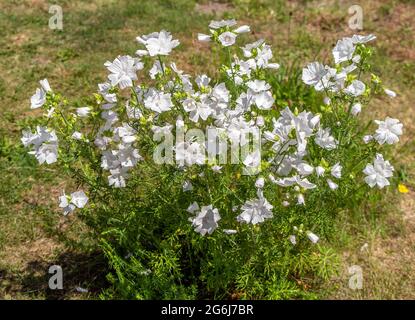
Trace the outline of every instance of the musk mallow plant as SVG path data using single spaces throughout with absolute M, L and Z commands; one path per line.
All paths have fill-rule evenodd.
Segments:
M 320 242 L 333 236 L 333 220 L 338 212 L 361 201 L 370 188 L 385 188 L 392 182 L 394 167 L 381 155 L 386 146 L 399 142 L 403 124 L 392 118 L 365 123 L 362 115 L 373 95 L 385 93 L 391 97 L 397 96 L 392 90 L 385 88 L 377 75 L 373 73 L 370 60 L 373 50 L 368 44 L 377 37 L 357 35 L 339 40 L 333 50 L 333 66 L 311 61 L 300 73 L 301 81 L 289 81 L 279 75 L 286 70 L 273 55 L 271 47 L 262 39 L 243 45 L 238 42 L 250 32 L 250 26 L 237 26 L 235 19 L 210 22 L 208 34 L 199 34 L 197 39 L 222 51 L 217 73 L 190 76 L 169 57 L 180 43 L 166 30 L 136 37 L 138 50 L 133 55 L 121 55 L 104 64 L 108 72 L 107 81 L 98 85 L 98 92 L 82 101 L 82 107 L 77 107 L 52 89 L 45 78 L 30 100 L 32 109 L 42 109 L 43 115 L 33 120 L 33 128 L 25 128 L 21 141 L 40 164 L 54 165 L 73 178 L 78 190 L 67 196 L 63 190 L 57 202 L 64 215 L 77 215 L 93 229 L 114 272 L 108 277 L 114 286 L 104 297 L 114 294 L 129 298 L 174 298 L 225 297 L 236 293 L 239 297 L 274 298 L 303 296 L 295 277 L 323 267 L 310 256 L 315 250 L 324 255 Z M 297 104 L 287 101 L 286 92 L 298 92 Z

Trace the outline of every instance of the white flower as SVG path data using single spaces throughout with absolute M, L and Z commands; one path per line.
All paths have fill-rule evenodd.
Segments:
M 384 160 L 382 155 L 379 152 L 373 162 L 373 165 L 369 163 L 363 171 L 364 174 L 366 174 L 365 181 L 372 189 L 376 185 L 381 189 L 386 186 L 390 184 L 387 178 L 392 177 L 394 169 L 389 162 Z
M 373 140 L 373 136 L 371 135 L 365 135 L 363 138 L 364 143 L 367 144 L 371 141 Z
M 223 232 L 228 235 L 236 234 L 237 232 L 237 230 L 231 229 L 224 229 Z
M 171 133 L 173 126 L 169 124 L 167 124 L 163 126 L 162 127 L 153 125 L 151 128 L 156 138 L 157 137 L 163 137 L 168 135 L 171 134 Z
M 236 20 L 232 19 L 231 20 L 227 20 L 215 21 L 212 20 L 209 25 L 209 28 L 214 29 L 219 29 L 225 27 L 231 27 L 236 25 L 237 24 Z
M 262 68 L 277 69 L 281 66 L 277 63 L 269 63 L 269 60 L 272 59 L 273 55 L 271 48 L 271 46 L 264 44 L 263 44 L 257 48 L 257 52 L 255 60 L 257 69 L 258 68 Z
M 304 177 L 309 175 L 313 173 L 314 169 L 314 167 L 305 162 L 300 162 L 292 166 L 296 169 L 300 176 Z
M 341 174 L 342 166 L 338 163 L 337 163 L 332 167 L 331 171 L 331 175 L 336 178 L 339 179 L 341 178 Z
M 197 202 L 193 202 L 192 205 L 191 203 L 187 209 L 188 212 L 194 214 L 192 213 L 196 213 L 195 212 L 200 210 L 199 206 Z
M 303 194 L 298 194 L 297 199 L 297 204 L 300 205 L 305 205 L 305 201 L 304 196 Z
M 264 39 L 260 39 L 252 43 L 246 44 L 245 46 L 241 48 L 243 51 L 244 57 L 249 58 L 251 58 L 253 54 L 252 51 L 253 49 L 257 49 L 258 48 L 264 43 Z
M 265 91 L 263 92 L 262 92 L 255 94 L 254 100 L 257 107 L 262 110 L 270 110 L 275 100 L 272 95 L 271 91 Z
M 140 50 L 136 50 L 136 52 L 135 52 L 137 56 L 141 57 L 143 56 L 147 56 L 149 54 L 147 50 L 138 49 Z
M 186 166 L 184 165 L 190 166 L 194 164 L 202 165 L 205 164 L 206 159 L 205 150 L 206 152 L 204 145 L 196 141 L 194 142 L 181 142 L 177 143 L 175 150 L 175 154 L 176 162 L 181 166 Z
M 211 80 L 207 75 L 203 74 L 198 76 L 195 78 L 195 81 L 199 88 L 206 88 L 208 87 Z
M 176 73 L 177 77 L 181 80 L 181 85 L 183 90 L 187 93 L 193 93 L 193 86 L 190 80 L 190 75 L 186 74 L 181 70 L 178 69 L 175 63 L 171 63 L 170 66 L 173 72 Z M 172 83 L 168 84 L 171 85 L 171 84 Z
M 78 191 L 71 194 L 71 203 L 73 203 L 76 207 L 81 208 L 83 208 L 86 204 L 88 202 L 88 198 L 84 192 L 84 191 L 80 190 L 82 191 Z
M 247 82 L 248 90 L 247 97 L 250 102 L 255 104 L 258 108 L 262 110 L 266 110 L 270 109 L 275 101 L 270 90 L 271 86 L 263 80 L 255 80 Z
M 296 236 L 294 235 L 290 235 L 289 237 L 289 241 L 294 245 L 296 245 L 297 241 L 296 243 Z
M 35 94 L 31 97 L 30 102 L 31 100 L 31 109 L 35 109 L 41 107 L 46 101 L 46 93 L 52 91 L 50 87 L 49 83 L 47 79 L 44 79 L 39 81 L 41 88 L 36 89 L 36 90 Z
M 328 150 L 332 150 L 336 148 L 338 143 L 336 139 L 330 135 L 331 131 L 330 128 L 323 129 L 320 127 L 316 134 L 315 139 L 315 143 L 320 146 L 320 147 Z
M 257 80 L 257 79 L 253 81 L 249 81 L 247 84 L 248 88 L 254 93 L 258 93 L 269 90 L 271 87 L 268 83 L 262 80 Z
M 31 100 L 31 109 L 35 109 L 43 106 L 43 105 L 46 101 L 46 92 L 42 89 L 37 88 L 35 94 L 31 97 L 30 102 Z
M 185 124 L 181 116 L 178 116 L 178 119 L 176 121 L 176 127 L 179 128 L 184 128 L 185 126 Z
M 247 33 L 251 31 L 250 27 L 248 25 L 245 25 L 241 26 L 234 30 L 232 31 L 238 34 L 245 33 Z
M 191 98 L 187 98 L 183 103 L 184 110 L 190 113 L 189 116 L 190 120 L 194 122 L 198 122 L 200 118 L 205 121 L 206 121 L 210 114 L 212 114 L 213 110 L 210 106 L 208 100 L 203 98 L 202 98 L 200 102 L 198 102 Z
M 256 120 L 256 125 L 259 127 L 263 127 L 265 125 L 265 121 L 264 117 L 260 116 L 258 116 Z
M 351 112 L 353 116 L 357 116 L 361 111 L 362 106 L 361 105 L 360 103 L 357 103 L 353 105 L 351 111 Z
M 341 62 L 347 61 L 352 59 L 355 48 L 354 44 L 351 38 L 343 38 L 342 40 L 338 40 L 338 41 L 332 52 L 335 60 L 336 65 L 337 64 Z
M 384 120 L 386 121 L 375 120 L 375 123 L 379 125 L 374 136 L 375 140 L 381 145 L 385 143 L 389 144 L 393 144 L 399 142 L 399 136 L 402 135 L 403 124 L 397 119 L 392 118 L 388 117 Z
M 76 208 L 74 204 L 70 203 L 70 197 L 69 197 L 63 192 L 62 196 L 59 197 L 59 207 L 63 209 L 64 213 L 65 216 L 75 210 L 75 208 Z
M 241 207 L 242 213 L 237 216 L 237 221 L 241 222 L 250 223 L 254 224 L 261 223 L 266 219 L 271 218 L 273 214 L 272 211 L 273 207 L 263 196 L 262 191 L 257 191 L 258 198 L 256 199 L 246 201 L 244 205 Z
M 226 84 L 222 82 L 223 83 L 218 84 L 213 88 L 212 92 L 212 96 L 220 102 L 223 103 L 223 107 L 222 105 L 218 105 L 218 107 L 222 108 L 226 108 L 229 101 L 229 91 L 226 86 Z
M 310 182 L 307 178 L 303 178 L 298 175 L 294 175 L 296 176 L 284 178 L 272 181 L 274 183 L 284 187 L 288 187 L 290 186 L 297 185 L 305 189 L 311 189 L 316 188 L 316 185 Z
M 363 172 L 366 176 L 364 180 L 370 187 L 374 187 L 376 184 L 380 188 L 387 186 L 391 183 L 386 179 L 393 176 L 394 167 L 390 165 L 389 161 L 385 161 L 382 154 L 377 154 L 374 160 L 373 164 L 367 164 Z
M 327 73 L 328 72 L 324 65 L 318 62 L 313 62 L 309 64 L 308 64 L 306 68 L 303 68 L 302 75 L 302 79 L 305 84 L 313 86 L 321 85 L 321 83 L 324 77 Z
M 384 91 L 386 95 L 387 94 L 389 97 L 394 98 L 397 96 L 396 92 L 392 91 L 393 90 L 387 89 L 385 87 Z
M 354 44 L 361 44 L 366 43 L 375 39 L 376 39 L 376 36 L 371 34 L 366 36 L 360 35 L 353 35 L 351 39 Z
M 82 133 L 81 133 L 77 131 L 76 131 L 70 136 L 74 139 L 77 140 L 81 140 L 83 136 Z
M 98 91 L 105 100 L 107 103 L 102 106 L 104 109 L 108 109 L 112 108 L 117 101 L 117 97 L 115 93 L 110 93 L 110 91 L 112 87 L 110 83 L 109 82 L 105 82 L 105 83 L 98 84 Z
M 251 168 L 256 168 L 260 165 L 261 161 L 261 154 L 259 150 L 258 150 L 248 154 L 243 161 L 243 163 L 246 167 Z
M 327 179 L 327 183 L 328 183 L 330 189 L 335 190 L 338 188 L 338 185 L 331 180 L 332 179 Z
M 171 100 L 171 96 L 169 93 L 165 93 L 152 88 L 146 93 L 144 100 L 144 104 L 146 108 L 154 111 L 160 113 L 170 110 L 172 108 L 173 104 Z
M 59 208 L 63 208 L 64 214 L 65 215 L 69 214 L 70 213 L 75 210 L 76 207 L 81 208 L 85 207 L 86 203 L 88 202 L 88 198 L 82 190 L 73 193 L 69 196 L 67 196 L 63 191 L 63 193 L 59 198 Z
M 322 81 L 315 85 L 314 89 L 318 91 L 327 90 L 332 92 L 336 92 L 338 91 L 344 87 L 344 83 L 346 79 L 347 73 L 345 70 L 341 70 L 339 73 L 337 69 L 326 66 L 327 74 L 323 77 Z
M 165 67 L 164 68 L 164 64 L 162 65 L 158 60 L 156 61 L 155 61 L 152 67 L 149 71 L 150 78 L 154 80 L 158 74 L 162 74 Z
M 52 90 L 47 79 L 46 78 L 44 79 L 39 81 L 40 84 L 42 88 L 45 92 L 51 92 Z
M 261 189 L 264 187 L 265 181 L 263 177 L 259 177 L 256 181 L 255 183 L 255 187 Z
M 211 167 L 214 172 L 221 172 L 222 166 L 215 165 Z
M 226 47 L 230 46 L 234 44 L 236 40 L 236 34 L 232 32 L 228 31 L 224 32 L 225 33 L 220 34 L 218 38 L 221 44 L 225 47 Z
M 307 138 L 313 134 L 315 128 L 318 124 L 320 120 L 320 116 L 318 115 L 314 116 L 311 112 L 302 111 L 298 116 L 294 116 L 290 111 L 291 122 L 296 130 L 296 134 L 298 147 L 298 153 L 304 154 L 307 143 Z M 288 107 L 283 111 L 289 111 Z
M 180 44 L 179 40 L 174 40 L 170 32 L 163 30 L 162 31 L 153 33 L 136 38 L 138 42 L 142 44 L 146 47 L 147 51 L 150 56 L 164 55 L 168 55 L 172 50 Z M 138 51 L 137 54 L 139 55 L 143 53 L 142 51 Z
M 211 36 L 209 35 L 204 34 L 200 33 L 198 33 L 198 40 L 202 42 L 207 42 L 211 40 Z
M 315 244 L 319 241 L 319 237 L 313 233 L 309 231 L 307 232 L 307 236 L 312 243 Z
M 363 94 L 364 93 L 366 88 L 364 83 L 359 80 L 353 80 L 351 84 L 344 90 L 345 92 L 346 93 L 355 97 L 357 97 Z
M 39 164 L 48 163 L 46 164 L 51 164 L 57 161 L 58 153 L 58 148 L 57 143 L 53 142 L 51 143 L 45 142 L 35 151 L 34 152 L 35 156 L 39 163 Z
M 46 116 L 49 120 L 55 113 L 55 108 L 54 107 L 50 108 L 47 112 Z
M 361 58 L 361 56 L 359 55 L 355 55 L 352 59 L 353 63 L 357 63 L 356 64 L 360 62 Z M 349 66 L 349 68 L 353 68 L 353 70 L 357 67 L 353 64 Z
M 44 140 L 48 140 L 49 136 L 49 132 L 47 128 L 38 126 L 35 133 L 32 133 L 31 129 L 25 130 L 23 130 L 21 140 L 24 146 L 27 147 L 31 145 L 33 145 L 36 147 L 40 145 Z
M 218 222 L 221 218 L 219 214 L 218 210 L 211 205 L 207 206 L 203 206 L 200 211 L 195 218 L 192 219 L 192 224 L 195 229 L 195 231 L 199 233 L 203 236 L 207 233 L 211 235 L 218 226 Z
M 33 154 L 36 158 L 40 164 L 46 163 L 51 164 L 57 161 L 58 153 L 58 140 L 55 131 L 49 129 L 44 127 L 38 126 L 36 131 L 34 134 L 29 130 L 23 131 L 23 137 L 20 139 L 25 147 L 32 146 L 33 150 L 28 153 Z
M 114 129 L 114 141 L 118 141 L 117 142 L 121 140 L 123 143 L 128 144 L 134 142 L 136 139 L 136 130 L 132 128 L 132 127 L 125 123 L 123 123 L 123 125 Z
M 91 110 L 89 107 L 80 107 L 82 108 L 78 108 L 77 107 L 76 112 L 79 117 L 87 117 L 89 114 Z
M 331 99 L 330 98 L 326 96 L 326 97 L 323 98 L 323 103 L 326 105 L 330 105 L 331 103 Z
M 231 28 L 237 24 L 235 20 L 234 19 L 230 20 L 212 21 L 209 25 L 211 35 L 212 34 L 219 34 L 218 39 L 220 44 L 221 44 L 225 47 L 231 46 L 235 43 L 237 35 L 240 34 L 250 32 L 250 27 L 246 25 L 241 26 L 232 30 Z M 209 35 L 198 33 L 198 41 L 210 41 L 213 36 Z
M 324 176 L 325 169 L 323 167 L 319 166 L 318 165 L 315 169 L 315 171 L 318 177 L 322 176 L 323 174 Z
M 108 175 L 108 180 L 109 186 L 112 186 L 116 188 L 122 188 L 126 187 L 126 179 L 129 176 L 126 168 L 118 167 L 110 170 L 111 175 L 109 177 Z
M 123 126 L 113 129 L 114 136 L 113 137 L 114 142 L 119 142 L 113 146 L 115 148 L 103 151 L 101 161 L 101 167 L 106 170 L 109 170 L 110 174 L 108 177 L 108 181 L 109 185 L 118 188 L 124 188 L 126 185 L 126 180 L 129 176 L 129 172 L 142 158 L 137 149 L 134 148 L 131 143 L 135 140 L 135 130 L 127 124 L 123 124 Z
M 109 81 L 110 81 L 112 86 L 119 85 L 120 89 L 124 89 L 133 85 L 133 80 L 138 80 L 136 72 L 144 67 L 143 63 L 136 59 L 127 55 L 125 56 L 119 56 L 112 62 L 108 61 L 104 64 L 111 73 L 108 77 Z
M 182 188 L 183 188 L 184 193 L 185 192 L 193 190 L 193 186 L 191 182 L 189 181 L 185 181 Z

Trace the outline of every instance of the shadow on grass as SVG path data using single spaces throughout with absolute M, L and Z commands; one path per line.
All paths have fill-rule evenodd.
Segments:
M 49 299 L 53 300 L 74 299 L 97 299 L 100 292 L 108 286 L 106 279 L 106 275 L 109 271 L 104 257 L 100 252 L 82 253 L 70 251 L 66 251 L 59 254 L 54 260 L 35 260 L 29 261 L 24 269 L 16 273 L 9 270 L 0 270 L 0 277 L 4 285 L 3 290 L 12 297 L 18 297 L 34 299 Z M 57 265 L 61 266 L 63 274 L 63 289 L 59 289 L 53 290 L 48 287 L 49 280 L 54 274 L 48 274 L 49 267 L 53 265 Z M 86 289 L 88 292 L 83 292 L 79 288 Z

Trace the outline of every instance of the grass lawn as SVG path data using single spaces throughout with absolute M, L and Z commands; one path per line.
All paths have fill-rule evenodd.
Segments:
M 171 32 L 182 42 L 172 57 L 181 68 L 190 73 L 211 72 L 214 61 L 206 45 L 197 42 L 197 32 L 205 32 L 210 19 L 234 18 L 251 26 L 253 33 L 249 36 L 252 40 L 263 37 L 273 46 L 275 61 L 298 69 L 314 59 L 329 63 L 331 49 L 337 39 L 354 33 L 348 26 L 350 2 L 329 0 L 325 1 L 237 0 L 230 1 L 152 0 L 129 1 L 125 0 L 58 0 L 63 10 L 63 30 L 48 29 L 49 2 L 42 0 L 3 0 L 0 4 L 0 202 L 0 299 L 97 298 L 100 289 L 106 286 L 106 265 L 86 227 L 73 216 L 64 218 L 57 209 L 57 197 L 68 179 L 52 166 L 38 166 L 20 143 L 21 128 L 25 126 L 25 118 L 36 113 L 30 110 L 29 100 L 41 79 L 47 77 L 52 87 L 82 106 L 82 98 L 96 91 L 97 84 L 104 81 L 107 73 L 103 63 L 121 54 L 133 54 L 137 49 L 136 36 L 164 29 Z M 364 34 L 372 33 L 377 35 L 375 59 L 376 70 L 387 86 L 399 94 L 395 99 L 382 98 L 373 101 L 366 112 L 372 119 L 390 115 L 401 120 L 405 127 L 403 137 L 391 161 L 410 192 L 403 194 L 391 189 L 384 193 L 385 199 L 369 199 L 363 208 L 340 216 L 338 223 L 338 238 L 324 244 L 336 256 L 338 275 L 322 283 L 305 278 L 304 289 L 316 292 L 320 298 L 371 299 L 392 299 L 415 298 L 415 161 L 415 108 L 413 104 L 415 79 L 415 2 L 408 0 L 368 0 L 362 5 L 363 13 Z M 48 289 L 48 267 L 53 264 L 61 264 L 64 270 L 64 290 L 57 292 Z M 348 286 L 348 268 L 353 265 L 362 266 L 364 281 L 362 290 L 351 290 Z M 81 292 L 78 287 L 87 288 L 88 292 Z

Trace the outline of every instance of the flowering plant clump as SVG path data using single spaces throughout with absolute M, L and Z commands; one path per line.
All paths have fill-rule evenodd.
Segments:
M 333 220 L 338 212 L 362 199 L 370 188 L 389 186 L 395 168 L 381 154 L 385 145 L 397 143 L 402 132 L 402 123 L 389 117 L 366 125 L 359 118 L 373 95 L 383 93 L 393 97 L 397 94 L 383 86 L 378 76 L 371 72 L 370 58 L 374 50 L 367 44 L 376 37 L 356 35 L 339 40 L 333 51 L 334 67 L 312 61 L 299 74 L 287 74 L 287 69 L 277 63 L 270 47 L 263 39 L 238 48 L 238 39 L 251 30 L 249 26 L 237 26 L 235 19 L 210 22 L 208 35 L 199 33 L 198 39 L 221 49 L 224 59 L 215 75 L 189 76 L 167 57 L 181 43 L 165 30 L 137 37 L 137 50 L 134 55 L 119 56 L 103 65 L 108 69 L 108 80 L 98 85 L 98 92 L 84 101 L 84 107 L 76 108 L 50 87 L 46 78 L 40 82 L 41 86 L 31 98 L 31 108 L 44 110 L 43 118 L 34 120 L 35 129 L 23 130 L 22 142 L 42 165 L 55 163 L 78 182 L 78 189 L 59 196 L 59 205 L 65 215 L 76 214 L 94 230 L 114 272 L 108 277 L 114 285 L 111 294 L 128 298 L 183 298 L 214 297 L 283 298 L 304 295 L 295 278 L 322 267 L 311 253 L 316 250 L 323 256 L 325 252 L 318 242 L 333 235 Z

